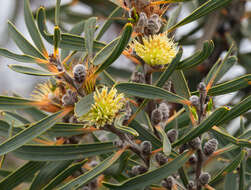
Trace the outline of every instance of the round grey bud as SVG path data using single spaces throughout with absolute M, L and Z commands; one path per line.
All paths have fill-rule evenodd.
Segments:
M 200 103 L 199 98 L 198 96 L 194 95 L 189 98 L 189 99 L 192 105 L 195 106 L 199 106 Z
M 198 86 L 198 90 L 201 92 L 207 91 L 206 90 L 206 84 L 204 82 L 200 82 Z
M 161 110 L 163 116 L 162 120 L 163 122 L 167 121 L 169 117 L 169 113 L 170 111 L 168 105 L 165 103 L 161 103 L 158 108 L 160 110 Z
M 157 162 L 160 166 L 166 164 L 168 161 L 168 157 L 162 153 L 157 153 L 155 156 L 155 158 Z
M 131 77 L 132 82 L 141 83 L 145 83 L 145 77 L 143 73 L 137 71 L 133 73 L 132 78 Z
M 195 185 L 194 181 L 189 181 L 187 186 L 188 190 L 195 190 Z
M 74 66 L 73 71 L 74 79 L 79 83 L 83 83 L 85 81 L 86 75 L 86 67 L 82 64 L 78 64 Z
M 210 140 L 206 142 L 203 148 L 203 151 L 206 156 L 210 156 L 211 154 L 217 150 L 218 146 L 218 141 L 215 139 L 210 139 Z
M 176 129 L 172 129 L 167 132 L 167 136 L 170 142 L 171 143 L 175 142 L 178 136 L 178 131 Z
M 208 185 L 208 181 L 209 182 L 211 178 L 210 174 L 206 172 L 207 173 L 202 173 L 199 177 L 199 181 L 202 186 L 206 185 L 207 183 Z
M 201 141 L 199 137 L 196 138 L 192 140 L 188 143 L 192 149 L 196 149 L 195 150 L 199 149 L 201 145 Z
M 151 154 L 152 148 L 152 143 L 149 141 L 143 141 L 140 145 L 142 153 L 142 154 L 147 156 Z
M 70 90 L 67 90 L 67 92 L 62 98 L 62 102 L 64 106 L 73 106 L 78 100 L 77 93 Z
M 156 108 L 156 109 L 153 110 L 151 116 L 151 118 L 153 125 L 158 125 L 161 121 L 162 123 L 163 118 L 163 114 L 162 111 Z
M 169 190 L 172 190 L 173 185 L 174 181 L 173 177 L 171 176 L 167 177 L 169 178 L 163 180 L 161 184 L 162 184 L 162 186 Z
M 191 165 L 195 165 L 197 162 L 198 161 L 196 155 L 194 154 L 189 158 L 189 162 Z
M 147 172 L 147 168 L 143 167 L 145 166 L 138 165 L 137 166 L 133 166 L 131 172 L 131 174 L 132 176 L 136 176 L 144 173 Z

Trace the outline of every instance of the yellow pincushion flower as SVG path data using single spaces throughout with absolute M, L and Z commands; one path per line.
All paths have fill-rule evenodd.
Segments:
M 97 89 L 94 95 L 94 103 L 88 113 L 80 117 L 79 120 L 87 122 L 87 125 L 94 125 L 98 128 L 102 127 L 106 125 L 111 125 L 119 112 L 125 105 L 125 101 L 124 94 L 118 94 L 116 89 L 115 88 L 111 88 L 109 92 L 107 87 L 105 87 L 101 90 L 101 94 Z
M 143 44 L 142 44 L 137 41 L 135 39 L 131 45 L 131 48 L 133 48 L 137 55 L 144 60 L 146 64 L 148 64 L 152 66 L 169 64 L 176 55 L 178 51 L 176 42 L 175 44 L 173 40 L 173 39 L 168 38 L 166 33 L 162 33 L 162 34 L 155 35 L 147 37 L 143 37 Z

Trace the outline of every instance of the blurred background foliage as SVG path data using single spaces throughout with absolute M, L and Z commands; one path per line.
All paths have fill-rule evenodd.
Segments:
M 237 56 L 238 60 L 235 64 L 219 82 L 223 82 L 251 72 L 251 1 L 245 0 L 233 0 L 228 6 L 212 13 L 200 19 L 179 28 L 174 33 L 175 39 L 183 48 L 183 58 L 187 57 L 197 50 L 201 49 L 205 40 L 214 40 L 215 49 L 212 54 L 204 63 L 185 71 L 185 74 L 191 91 L 195 91 L 198 83 L 204 79 L 219 57 L 223 57 L 230 48 L 233 42 L 236 46 L 232 54 Z M 108 0 L 62 0 L 60 16 L 60 29 L 64 32 L 70 33 L 74 25 L 90 17 L 96 16 L 100 19 L 98 21 L 101 26 L 116 6 Z M 12 64 L 17 62 L 1 57 L 0 60 L 1 64 L 0 75 L 0 87 L 1 93 L 12 94 L 13 91 L 28 98 L 35 84 L 44 79 L 37 77 L 18 74 L 8 69 L 7 65 Z M 19 0 L 11 0 L 7 1 L 0 1 L 1 18 L 0 45 L 13 51 L 18 51 L 14 45 L 10 40 L 8 34 L 6 20 L 9 19 L 17 26 L 27 39 L 31 39 L 30 38 L 24 24 L 23 14 L 23 1 Z M 135 69 L 136 66 L 122 56 L 106 71 L 119 81 L 127 80 Z M 168 18 L 174 14 L 178 14 L 178 21 L 188 15 L 201 4 L 205 3 L 205 0 L 194 0 L 184 3 L 175 3 L 171 5 L 165 16 Z M 216 106 L 225 105 L 230 106 L 251 94 L 251 86 L 226 95 L 217 96 L 214 101 Z M 49 0 L 31 0 L 31 6 L 35 16 L 35 10 L 41 5 L 46 7 L 46 13 L 49 30 L 52 34 L 55 18 L 55 1 Z M 123 26 L 125 22 L 124 17 L 125 13 L 121 10 L 116 19 L 113 20 L 111 27 L 100 40 L 106 42 L 110 41 L 120 34 Z M 11 166 L 7 169 L 15 168 L 24 162 L 14 159 L 10 156 L 6 161 L 6 165 Z M 238 133 L 236 126 L 239 125 L 239 118 L 232 121 L 228 129 L 231 134 Z M 251 111 L 245 114 L 245 128 L 249 128 L 251 124 Z M 16 189 L 25 189 L 23 186 Z M 228 176 L 229 179 L 236 176 Z M 49 43 L 45 44 L 49 47 Z

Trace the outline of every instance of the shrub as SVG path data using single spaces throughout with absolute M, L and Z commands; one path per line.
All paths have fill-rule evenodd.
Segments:
M 46 77 L 48 81 L 37 85 L 30 99 L 17 96 L 0 96 L 0 107 L 4 115 L 0 121 L 0 135 L 6 138 L 0 145 L 1 165 L 8 169 L 1 169 L 0 189 L 13 189 L 25 181 L 29 185 L 31 190 L 40 189 L 46 190 L 53 189 L 88 189 L 135 190 L 139 189 L 168 190 L 185 189 L 192 190 L 209 189 L 247 189 L 250 184 L 250 162 L 251 134 L 249 129 L 251 101 L 250 90 L 251 74 L 246 74 L 228 81 L 221 82 L 223 77 L 240 58 L 240 64 L 248 65 L 249 54 L 242 54 L 239 50 L 240 39 L 245 38 L 245 32 L 241 33 L 238 23 L 245 11 L 240 11 L 237 15 L 231 12 L 233 6 L 243 7 L 246 1 L 217 0 L 199 1 L 196 9 L 184 19 L 177 21 L 182 8 L 187 0 L 153 1 L 142 0 L 136 1 L 129 0 L 121 2 L 114 0 L 113 2 L 99 0 L 91 1 L 79 1 L 92 7 L 93 12 L 108 17 L 101 26 L 96 17 L 89 16 L 84 21 L 82 14 L 69 11 L 74 2 L 62 6 L 58 0 L 55 6 L 49 9 L 40 6 L 35 15 L 31 10 L 29 0 L 24 0 L 24 19 L 33 43 L 27 41 L 12 23 L 8 22 L 9 34 L 24 54 L 20 54 L 1 48 L 0 55 L 25 63 L 38 64 L 40 68 L 20 64 L 8 66 L 14 71 L 25 74 Z M 192 33 L 204 28 L 202 38 L 214 39 L 215 46 L 212 40 L 202 42 L 197 40 L 198 51 L 186 58 L 181 58 L 186 44 L 196 45 Z M 112 42 L 105 43 L 100 40 L 113 22 L 122 31 Z M 178 40 L 174 36 L 176 29 L 193 21 L 198 21 L 198 26 Z M 27 162 L 14 171 L 5 164 L 5 155 L 10 154 Z M 135 65 L 133 71 L 111 66 L 122 54 Z M 214 101 L 216 96 L 229 94 L 237 91 L 233 101 L 221 107 Z M 53 35 L 48 31 L 46 25 L 46 17 L 55 24 Z M 228 132 L 234 118 L 239 118 L 240 124 L 235 124 L 235 132 Z M 69 32 L 63 26 L 72 22 L 76 23 Z M 45 48 L 44 40 L 53 46 L 53 50 Z M 228 51 L 222 59 L 217 59 L 224 51 Z M 228 23 L 231 28 L 225 28 Z M 213 29 L 213 34 L 207 30 Z M 250 68 L 246 66 L 248 72 Z

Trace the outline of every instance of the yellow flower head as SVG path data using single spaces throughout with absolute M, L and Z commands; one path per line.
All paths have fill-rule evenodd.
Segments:
M 35 89 L 32 93 L 31 95 L 34 101 L 33 103 L 35 105 L 33 106 L 37 106 L 41 109 L 45 111 L 51 112 L 55 112 L 60 110 L 60 106 L 58 103 L 58 102 L 53 101 L 59 97 L 59 93 L 60 93 L 58 88 L 53 87 L 53 84 L 49 81 L 47 82 L 38 84 Z
M 176 55 L 178 51 L 176 42 L 175 44 L 173 40 L 173 39 L 168 38 L 166 33 L 162 33 L 162 34 L 155 35 L 147 37 L 143 37 L 143 44 L 142 44 L 137 41 L 135 39 L 131 45 L 131 48 L 133 48 L 137 55 L 144 60 L 146 64 L 148 64 L 152 66 L 169 64 Z
M 88 113 L 84 115 L 79 118 L 81 121 L 86 121 L 88 126 L 93 125 L 94 125 L 98 128 L 102 127 L 106 125 L 111 125 L 119 112 L 125 105 L 125 101 L 124 94 L 118 94 L 116 89 L 114 88 L 110 89 L 109 93 L 107 89 L 109 88 L 105 87 L 101 90 L 101 94 L 97 89 L 94 95 L 94 103 Z

